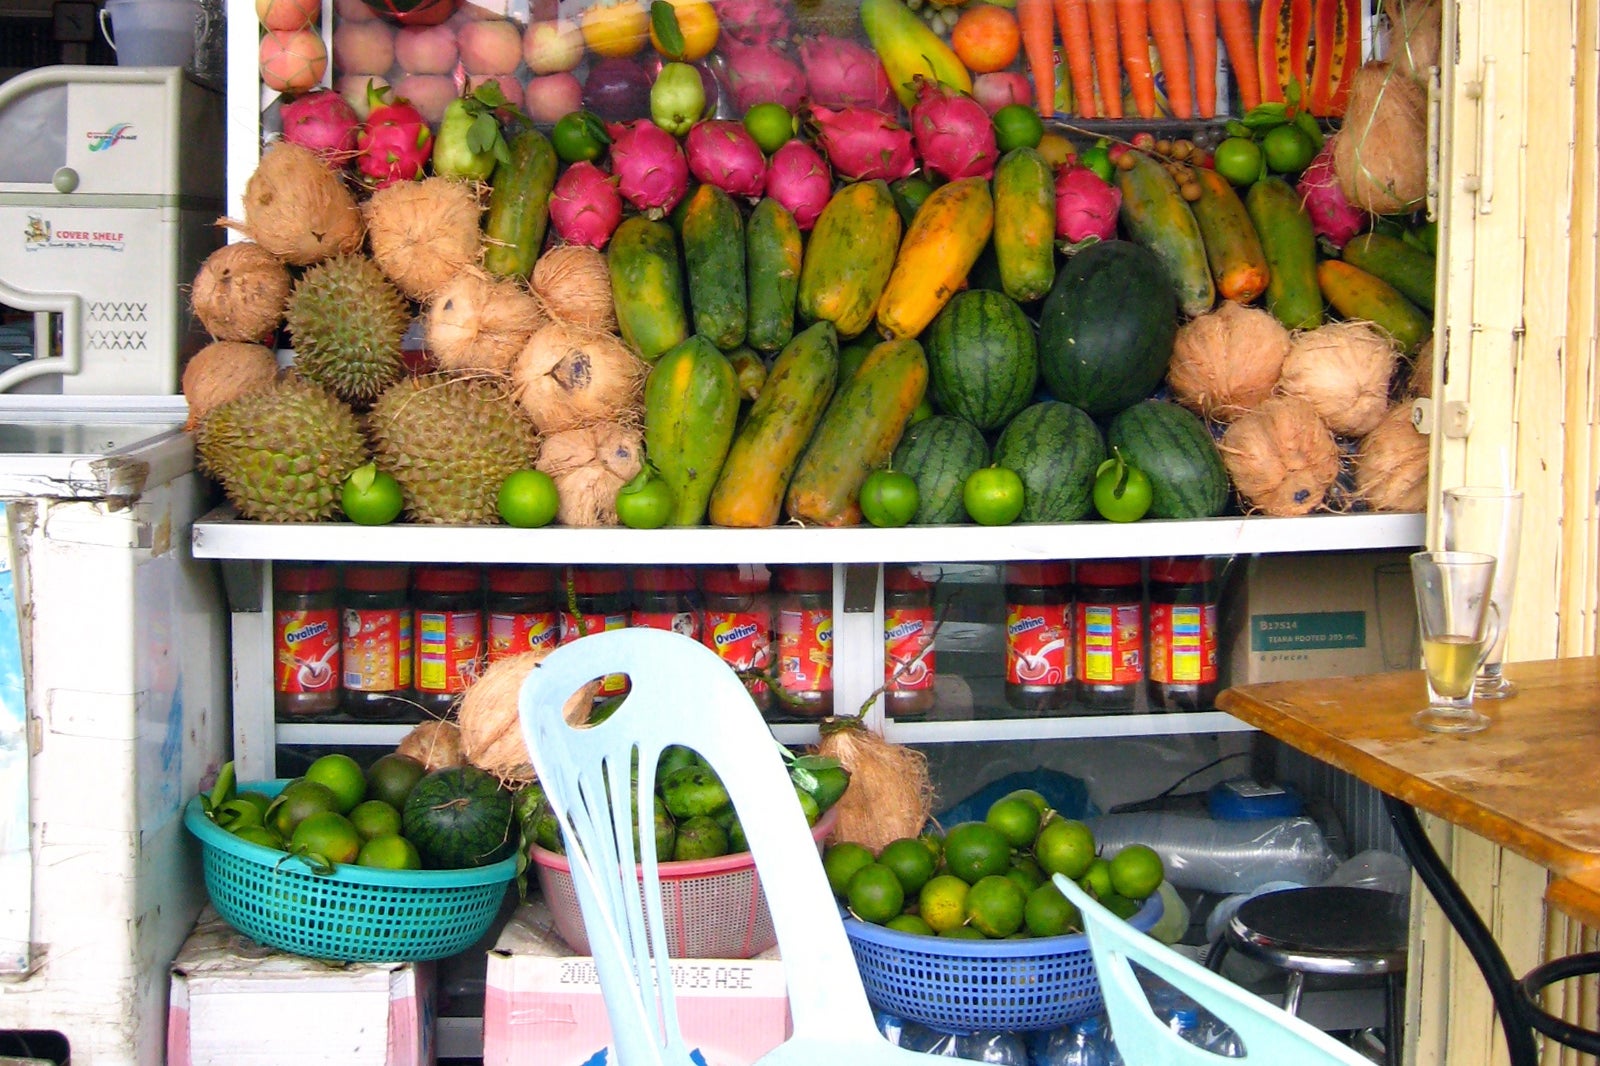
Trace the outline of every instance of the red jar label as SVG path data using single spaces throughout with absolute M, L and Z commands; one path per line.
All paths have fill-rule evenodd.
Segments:
M 646 611 L 633 611 L 630 615 L 629 626 L 634 627 L 653 628 L 676 632 L 696 640 L 700 639 L 700 629 L 698 616 L 692 611 L 664 612 Z
M 503 658 L 533 650 L 553 648 L 557 643 L 560 627 L 557 611 L 526 613 L 491 613 L 488 617 L 488 662 L 493 663 Z
M 1006 683 L 1014 685 L 1062 685 L 1072 680 L 1071 643 L 1071 609 L 1069 603 L 1041 605 L 1008 605 L 1006 633 Z
M 581 626 L 578 618 L 567 612 L 561 612 L 559 644 L 564 645 L 575 641 L 582 635 L 625 628 L 627 624 L 627 616 L 622 613 L 584 613 Z M 628 689 L 626 674 L 608 674 L 603 677 L 598 695 L 602 697 L 625 693 Z
M 1079 603 L 1078 608 L 1078 625 L 1077 664 L 1079 681 L 1090 684 L 1134 684 L 1143 680 L 1141 605 L 1137 603 L 1105 605 Z
M 933 631 L 934 613 L 932 605 L 885 609 L 885 686 L 888 691 L 921 691 L 933 688 L 935 675 L 935 656 L 933 648 Z
M 361 610 L 348 609 L 343 612 L 344 632 L 342 641 L 343 685 L 347 691 L 386 692 L 402 690 L 411 687 L 413 668 L 413 640 L 411 611 L 402 609 Z
M 480 611 L 420 611 L 416 611 L 417 652 L 416 689 L 422 693 L 459 693 L 478 675 L 483 649 L 483 617 Z
M 783 689 L 792 692 L 826 692 L 832 690 L 831 661 L 832 626 L 830 608 L 808 609 L 783 609 L 777 613 L 778 680 Z
M 717 653 L 720 658 L 736 671 L 765 670 L 772 661 L 772 639 L 769 616 L 764 612 L 706 610 L 704 614 L 702 642 Z M 753 694 L 758 695 L 767 691 L 765 682 L 754 680 L 746 682 Z
M 1150 670 L 1152 680 L 1161 683 L 1211 684 L 1217 681 L 1217 608 L 1214 604 L 1190 605 L 1152 604 L 1150 610 Z
M 275 674 L 276 691 L 288 694 L 325 692 L 334 690 L 338 684 L 339 614 L 335 608 L 278 611 L 274 613 Z

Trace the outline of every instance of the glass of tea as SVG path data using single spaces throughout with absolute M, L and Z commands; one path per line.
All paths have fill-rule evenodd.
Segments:
M 1457 551 L 1417 552 L 1410 557 L 1429 702 L 1413 719 L 1419 727 L 1433 732 L 1468 733 L 1485 729 L 1489 720 L 1473 708 L 1474 680 L 1498 636 L 1499 620 L 1492 598 L 1497 558 L 1487 553 Z

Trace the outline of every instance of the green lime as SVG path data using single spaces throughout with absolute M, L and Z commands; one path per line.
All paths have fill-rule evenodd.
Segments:
M 1107 145 L 1097 144 L 1084 150 L 1079 157 L 1080 162 L 1099 176 L 1104 181 L 1111 183 L 1115 176 L 1115 164 L 1111 161 Z
M 1109 874 L 1112 888 L 1114 892 L 1131 900 L 1142 901 L 1155 892 L 1164 878 L 1164 869 L 1161 857 L 1155 850 L 1144 844 L 1132 844 L 1118 851 L 1109 861 Z
M 265 824 L 286 839 L 290 837 L 299 823 L 309 816 L 320 812 L 331 811 L 337 813 L 339 800 L 332 790 L 318 782 L 298 780 L 285 787 L 270 807 Z
M 1263 156 L 1260 146 L 1253 140 L 1243 137 L 1228 137 L 1219 143 L 1213 152 L 1213 167 L 1216 172 L 1234 185 L 1247 186 L 1254 183 L 1261 176 Z
M 884 923 L 886 928 L 906 933 L 929 936 L 934 935 L 934 931 L 931 926 L 918 915 L 906 914 L 901 914 Z
M 744 116 L 743 124 L 762 151 L 770 155 L 796 135 L 796 125 L 794 116 L 780 104 L 772 101 L 754 105 Z
M 837 897 L 844 898 L 850 878 L 861 868 L 874 862 L 874 856 L 868 848 L 856 842 L 844 841 L 829 846 L 825 851 L 823 857 L 824 870 L 831 889 Z
M 1095 857 L 1086 871 L 1078 880 L 1079 884 L 1093 897 L 1103 902 L 1108 897 L 1114 894 L 1111 883 L 1109 861 Z
M 930 879 L 922 888 L 918 895 L 918 914 L 936 932 L 942 933 L 965 924 L 965 903 L 969 888 L 966 882 L 951 874 L 941 874 Z
M 356 524 L 369 525 L 383 525 L 394 521 L 404 508 L 404 496 L 398 481 L 388 473 L 379 471 L 374 463 L 369 462 L 353 470 L 344 480 L 341 490 L 340 506 L 347 517 Z
M 1005 876 L 987 876 L 974 883 L 967 896 L 965 910 L 969 923 L 990 938 L 1006 938 L 1023 926 L 1027 896 L 1019 886 Z
M 280 835 L 273 830 L 259 825 L 241 827 L 232 831 L 234 836 L 251 843 L 281 851 L 285 849 Z
M 395 752 L 379 757 L 366 770 L 368 788 L 367 793 L 370 798 L 382 801 L 397 809 L 403 809 L 406 797 L 411 789 L 426 772 L 424 765 L 418 760 Z
M 341 753 L 333 753 L 318 758 L 306 769 L 304 780 L 321 783 L 330 789 L 338 799 L 338 813 L 348 815 L 365 797 L 367 787 L 365 773 L 357 762 L 349 756 Z
M 233 797 L 237 801 L 246 802 L 256 807 L 263 818 L 258 820 L 258 824 L 265 824 L 265 815 L 271 804 L 272 798 L 264 793 L 257 791 L 240 791 Z
M 1051 874 L 1059 873 L 1073 879 L 1080 878 L 1095 860 L 1095 844 L 1091 830 L 1081 821 L 1057 818 L 1050 821 L 1041 829 L 1034 843 L 1034 854 L 1043 870 Z
M 381 836 L 398 835 L 401 831 L 401 817 L 399 811 L 392 805 L 382 800 L 373 799 L 362 802 L 349 812 L 348 817 L 364 840 L 370 841 Z
M 878 857 L 877 861 L 893 870 L 908 896 L 917 893 L 934 876 L 936 864 L 934 859 L 919 839 L 908 837 L 893 841 L 884 847 Z
M 1041 817 L 1049 810 L 1049 802 L 1045 796 L 1033 789 L 1024 788 L 1015 790 L 1007 794 L 1001 799 L 1023 799 L 1033 806 L 1040 813 Z
M 944 849 L 944 861 L 949 872 L 972 884 L 986 876 L 1002 874 L 1010 867 L 1011 845 L 1001 832 L 985 822 L 965 822 L 955 826 L 947 832 Z
M 290 848 L 308 851 L 331 862 L 348 864 L 355 862 L 362 848 L 363 840 L 353 824 L 341 814 L 329 811 L 311 814 L 297 825 L 290 839 Z
M 1134 916 L 1141 908 L 1140 902 L 1132 900 L 1113 892 L 1100 901 L 1105 908 L 1121 919 L 1126 920 Z
M 1045 132 L 1043 122 L 1034 108 L 1018 104 L 1010 104 L 999 109 L 993 117 L 997 148 L 1003 153 L 1018 148 L 1036 148 L 1040 143 Z
M 1262 139 L 1262 151 L 1269 169 L 1279 174 L 1295 174 L 1305 169 L 1315 156 L 1316 148 L 1310 137 L 1296 125 L 1283 125 L 1270 130 Z
M 1027 897 L 1024 912 L 1025 926 L 1032 935 L 1039 937 L 1058 936 L 1075 930 L 1081 927 L 1081 915 L 1076 906 L 1069 901 L 1053 883 L 1045 882 L 1033 890 Z
M 421 869 L 420 857 L 414 845 L 399 834 L 389 834 L 372 837 L 363 844 L 356 859 L 357 865 L 396 870 L 414 870 Z
M 983 940 L 988 939 L 982 931 L 969 925 L 962 925 L 939 931 L 937 935 L 950 939 Z
M 1041 814 L 1028 800 L 1020 797 L 998 799 L 986 812 L 985 822 L 1000 832 L 1013 848 L 1029 848 L 1040 830 Z
M 552 129 L 550 139 L 558 157 L 565 163 L 596 159 L 605 151 L 609 141 L 603 121 L 591 112 L 581 110 L 568 113 L 558 120 Z
M 559 494 L 553 479 L 542 471 L 527 469 L 517 471 L 506 477 L 499 490 L 497 501 L 498 514 L 507 524 L 519 528 L 535 528 L 545 526 L 555 519 L 559 508 Z
M 1031 892 L 1046 880 L 1042 870 L 1032 858 L 1025 855 L 1017 855 L 1012 858 L 1012 866 L 1003 874 L 1012 880 L 1027 892 Z
M 893 869 L 875 862 L 862 867 L 851 877 L 847 886 L 846 897 L 850 911 L 860 920 L 881 925 L 900 913 L 904 905 L 905 893 Z

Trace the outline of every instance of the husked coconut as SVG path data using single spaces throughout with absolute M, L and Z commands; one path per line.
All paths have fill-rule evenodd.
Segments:
M 548 321 L 537 299 L 515 279 L 494 279 L 477 268 L 461 272 L 434 295 L 429 302 L 424 322 L 427 347 L 443 370 L 475 370 L 506 374 L 534 332 Z
M 455 722 L 445 719 L 437 719 L 423 722 L 414 727 L 400 742 L 396 749 L 397 754 L 404 755 L 421 763 L 427 772 L 464 765 L 459 728 Z
M 291 282 L 289 272 L 281 260 L 253 242 L 239 241 L 219 248 L 208 256 L 195 275 L 190 291 L 191 305 L 203 328 L 214 338 L 221 341 L 261 341 L 271 336 L 282 322 Z
M 1331 431 L 1308 402 L 1295 396 L 1276 395 L 1234 420 L 1217 446 L 1229 475 L 1241 496 L 1256 510 L 1275 516 L 1304 515 L 1323 505 L 1340 472 L 1340 450 Z
M 1390 28 L 1388 58 L 1396 71 L 1419 80 L 1427 80 L 1429 68 L 1439 65 L 1442 41 L 1442 0 L 1383 0 L 1383 11 L 1388 17 Z
M 524 680 L 553 649 L 546 647 L 504 657 L 491 664 L 465 691 L 456 712 L 463 754 L 467 762 L 493 775 L 508 785 L 520 787 L 536 777 L 522 734 L 518 705 L 518 697 Z M 565 702 L 563 712 L 568 722 L 584 722 L 599 686 L 598 679 L 581 688 Z
M 188 404 L 189 413 L 185 428 L 193 428 L 214 408 L 239 396 L 264 389 L 273 383 L 278 369 L 275 353 L 263 345 L 232 341 L 215 341 L 199 350 L 186 364 L 182 377 L 182 392 Z
M 363 235 L 361 212 L 350 189 L 313 151 L 281 139 L 269 145 L 243 191 L 244 221 L 222 218 L 218 223 L 242 232 L 263 249 L 292 266 L 309 266 L 339 254 L 353 253 L 360 248 Z
M 427 301 L 461 273 L 477 265 L 481 257 L 480 204 L 472 185 L 446 178 L 434 177 L 419 181 L 399 181 L 375 192 L 362 209 L 373 259 L 401 292 L 413 300 Z
M 1394 214 L 1412 210 L 1423 202 L 1427 189 L 1427 148 L 1426 95 L 1421 85 L 1384 62 L 1370 62 L 1359 68 L 1353 77 L 1345 118 L 1335 145 L 1334 164 L 1342 193 L 1351 204 L 1378 215 Z
M 1285 361 L 1279 385 L 1281 392 L 1307 400 L 1336 434 L 1359 437 L 1372 430 L 1388 410 L 1390 385 L 1398 355 L 1390 338 L 1370 323 L 1349 321 L 1331 323 L 1295 334 Z
M 1168 371 L 1168 383 L 1178 401 L 1208 419 L 1226 422 L 1268 398 L 1276 385 L 1290 349 L 1290 333 L 1269 311 L 1228 300 L 1214 310 L 1190 320 L 1178 330 Z
M 540 433 L 550 433 L 601 422 L 634 422 L 638 418 L 648 366 L 614 334 L 588 330 L 560 322 L 552 322 L 535 331 L 512 367 L 512 382 L 517 397 Z
M 588 330 L 613 332 L 618 328 L 606 257 L 598 250 L 584 245 L 558 245 L 537 258 L 530 279 L 530 287 L 552 319 Z
M 1375 511 L 1390 512 L 1418 512 L 1426 509 L 1429 460 L 1429 441 L 1413 426 L 1410 401 L 1402 401 L 1391 408 L 1377 426 L 1361 440 L 1354 461 L 1354 476 L 1357 495 Z
M 1432 392 L 1435 352 L 1435 339 L 1431 335 L 1419 350 L 1413 361 L 1407 381 L 1406 394 L 1412 397 L 1431 397 Z
M 617 522 L 615 504 L 618 491 L 642 469 L 643 445 L 641 432 L 632 426 L 615 423 L 598 423 L 549 434 L 543 440 L 536 468 L 548 474 L 556 484 L 559 500 L 558 521 L 564 525 L 578 527 L 615 526 Z

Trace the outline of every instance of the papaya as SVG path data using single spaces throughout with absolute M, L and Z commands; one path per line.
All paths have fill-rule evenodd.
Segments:
M 887 184 L 880 179 L 847 184 L 834 193 L 815 224 L 804 254 L 797 299 L 798 312 L 806 322 L 832 321 L 842 339 L 854 338 L 869 327 L 893 268 L 901 237 L 901 222 Z
M 1040 299 L 1051 290 L 1055 273 L 1054 245 L 1056 221 L 1054 177 L 1051 167 L 1035 149 L 1018 147 L 1001 158 L 993 177 L 994 219 L 993 244 L 1002 290 L 1016 302 L 1027 303 Z
M 484 268 L 494 275 L 528 279 L 542 246 L 548 221 L 548 202 L 556 179 L 557 157 L 546 135 L 531 127 L 513 136 L 508 144 L 509 159 L 496 162 L 490 176 L 491 189 L 485 223 Z
M 1375 233 L 1357 235 L 1346 243 L 1340 254 L 1344 261 L 1385 281 L 1422 310 L 1431 312 L 1434 308 L 1437 260 L 1423 248 L 1406 239 Z
M 1267 177 L 1254 182 L 1246 195 L 1245 204 L 1266 256 L 1269 273 L 1265 302 L 1268 310 L 1288 329 L 1316 328 L 1324 321 L 1325 311 L 1317 277 L 1316 239 L 1311 220 L 1298 193 L 1281 178 Z
M 1259 237 L 1241 199 L 1227 180 L 1210 168 L 1192 167 L 1193 180 L 1200 190 L 1200 197 L 1190 205 L 1202 236 L 1210 268 L 1218 294 L 1226 299 L 1246 304 L 1252 303 L 1266 291 L 1270 277 L 1270 269 Z
M 735 371 L 741 401 L 752 402 L 758 397 L 766 380 L 768 372 L 766 365 L 758 354 L 748 347 L 741 346 L 725 354 Z
M 702 522 L 711 494 L 732 441 L 739 404 L 737 376 L 731 363 L 708 339 L 695 334 L 660 356 L 646 379 L 644 437 L 646 457 L 672 491 L 673 504 L 667 524 L 675 526 L 695 526 Z
M 1317 277 L 1321 292 L 1337 312 L 1346 319 L 1369 321 L 1393 338 L 1406 353 L 1414 352 L 1432 332 L 1432 321 L 1389 283 L 1342 260 L 1326 260 L 1316 265 Z
M 748 306 L 747 342 L 760 352 L 778 352 L 788 343 L 794 332 L 794 318 L 803 250 L 801 231 L 793 215 L 778 201 L 765 197 L 756 204 L 745 227 Z
M 919 336 L 961 286 L 993 232 L 996 213 L 988 179 L 973 177 L 951 181 L 937 188 L 918 210 L 902 242 L 876 314 L 879 331 L 887 339 Z
M 622 338 L 635 348 L 645 361 L 652 362 L 689 336 L 689 317 L 684 303 L 682 271 L 680 267 L 677 241 L 669 224 L 637 215 L 625 219 L 614 232 L 607 255 L 613 301 Z
M 738 207 L 727 192 L 709 183 L 700 185 L 691 196 L 683 219 L 682 240 L 689 294 L 695 332 L 711 340 L 720 350 L 729 351 L 744 343 L 748 319 L 744 222 Z
M 1176 183 L 1165 167 L 1143 152 L 1131 149 L 1119 159 L 1116 177 L 1122 196 L 1120 219 L 1134 241 L 1155 253 L 1176 290 L 1180 308 L 1186 315 L 1195 316 L 1210 311 L 1215 302 L 1216 291 L 1202 236 L 1191 207 L 1183 198 Z

